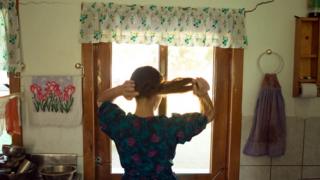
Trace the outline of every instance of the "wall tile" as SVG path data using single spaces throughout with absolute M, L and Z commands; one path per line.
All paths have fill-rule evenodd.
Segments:
M 320 118 L 310 118 L 306 120 L 305 125 L 305 131 L 304 150 L 304 157 L 303 161 L 304 165 L 320 165 L 320 140 L 319 142 L 320 136 Z
M 248 156 L 244 154 L 243 155 L 243 150 L 250 132 L 252 125 L 253 117 L 251 116 L 247 116 L 242 118 L 242 128 L 241 143 L 240 165 L 270 165 L 271 163 L 271 158 L 270 158 L 266 156 L 256 157 Z
M 270 166 L 240 166 L 240 180 L 269 180 L 270 178 Z
M 320 166 L 304 166 L 303 168 L 303 172 L 301 173 L 303 173 L 302 177 L 305 178 L 316 178 L 320 180 Z
M 301 166 L 272 166 L 271 173 L 271 180 L 300 180 L 301 178 Z
M 286 142 L 287 140 L 286 147 L 286 151 L 284 155 L 280 157 L 274 158 L 272 158 L 272 165 L 300 165 L 302 164 L 303 148 L 303 144 L 304 124 L 304 120 L 293 117 L 287 117 L 287 137 Z

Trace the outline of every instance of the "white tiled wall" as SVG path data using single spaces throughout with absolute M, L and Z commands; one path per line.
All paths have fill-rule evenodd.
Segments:
M 284 156 L 275 158 L 270 158 L 266 156 L 258 157 L 253 157 L 245 155 L 241 152 L 240 180 L 291 180 L 312 179 L 316 179 L 320 180 L 320 118 L 315 118 L 301 119 L 293 117 L 287 117 L 287 139 L 286 152 Z M 242 122 L 242 134 L 241 141 L 242 151 L 252 125 L 252 117 L 243 117 Z
M 271 174 L 270 179 L 275 180 L 300 180 L 301 176 L 301 166 L 271 166 Z
M 319 178 L 320 180 L 319 176 L 320 178 L 320 166 L 305 166 L 304 165 L 303 170 L 302 176 L 305 178 Z
M 258 166 L 240 166 L 240 180 L 269 180 L 270 178 L 270 166 L 265 165 L 261 166 L 260 165 Z
M 320 120 L 315 118 L 311 118 L 311 119 L 306 120 L 305 129 L 305 135 L 304 148 L 303 163 L 306 165 L 320 165 Z

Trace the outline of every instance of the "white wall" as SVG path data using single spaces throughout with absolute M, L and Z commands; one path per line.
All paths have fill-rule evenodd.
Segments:
M 271 49 L 279 53 L 283 58 L 285 62 L 285 66 L 282 72 L 278 75 L 281 84 L 286 104 L 286 111 L 288 116 L 319 116 L 320 112 L 316 110 L 320 105 L 320 99 L 310 100 L 295 99 L 291 97 L 292 88 L 293 68 L 294 28 L 294 16 L 306 16 L 306 2 L 301 0 L 278 0 L 273 3 L 259 7 L 255 12 L 248 14 L 246 22 L 249 39 L 249 45 L 245 52 L 244 66 L 243 103 L 243 116 L 252 116 L 255 104 L 260 86 L 262 75 L 257 68 L 257 57 L 267 49 Z M 26 66 L 24 75 L 79 74 L 79 71 L 74 68 L 74 64 L 81 61 L 81 47 L 78 41 L 79 29 L 80 1 L 74 0 L 48 0 L 48 2 L 62 2 L 65 4 L 26 4 L 28 0 L 20 0 L 20 14 L 23 48 L 23 55 Z M 76 153 L 82 158 L 82 127 L 78 127 L 70 129 L 58 128 L 43 128 L 30 126 L 26 116 L 24 116 L 24 142 L 29 151 L 37 153 Z M 247 0 L 243 1 L 225 0 L 152 0 L 115 0 L 112 2 L 131 4 L 146 4 L 203 7 L 205 6 L 216 7 L 243 8 L 252 9 L 259 0 Z M 274 60 L 270 59 L 269 67 L 275 67 L 276 65 Z

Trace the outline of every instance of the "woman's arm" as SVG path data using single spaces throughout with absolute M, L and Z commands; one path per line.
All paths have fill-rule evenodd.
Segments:
M 109 89 L 107 89 L 101 93 L 98 97 L 98 102 L 111 101 L 113 101 L 116 97 L 120 96 L 124 96 L 126 99 L 130 100 L 134 97 L 138 95 L 139 95 L 139 93 L 135 91 L 134 85 L 134 81 L 125 81 L 123 84 Z
M 200 100 L 201 108 L 201 113 L 203 113 L 206 117 L 207 115 L 208 120 L 208 124 L 209 123 L 213 121 L 215 117 L 214 106 L 207 92 L 206 95 L 200 96 L 198 96 L 199 100 Z
M 208 119 L 208 123 L 214 120 L 215 116 L 214 106 L 207 92 L 210 88 L 208 84 L 204 79 L 200 78 L 196 78 L 194 81 L 193 90 L 194 94 L 199 98 L 201 107 L 201 113 L 205 115 Z

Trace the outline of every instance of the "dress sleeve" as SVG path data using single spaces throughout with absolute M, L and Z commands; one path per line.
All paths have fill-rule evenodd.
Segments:
M 111 103 L 113 102 L 106 101 L 100 106 L 98 110 L 98 114 L 99 122 L 101 130 L 107 134 L 110 138 L 114 140 L 118 137 L 121 132 L 121 128 L 124 124 L 123 121 L 125 121 L 125 112 L 119 107 L 115 104 Z
M 200 113 L 188 113 L 184 114 L 173 114 L 173 115 L 168 121 L 168 130 L 170 138 L 172 138 L 178 143 L 182 144 L 186 142 L 191 140 L 193 136 L 195 136 L 204 130 L 208 121 L 206 116 L 205 116 Z

